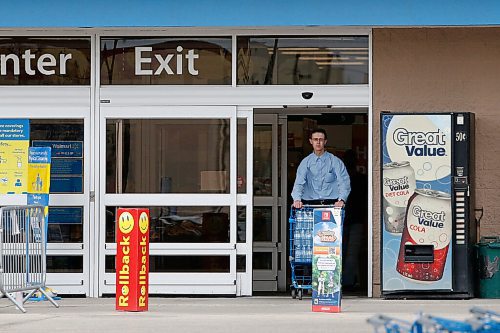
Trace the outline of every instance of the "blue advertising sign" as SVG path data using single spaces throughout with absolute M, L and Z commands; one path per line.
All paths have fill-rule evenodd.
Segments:
M 27 170 L 28 158 L 29 136 L 29 119 L 0 119 L 0 194 L 19 194 L 27 192 Z
M 79 158 L 83 157 L 83 141 L 64 141 L 36 140 L 38 141 L 33 141 L 32 145 L 35 147 L 52 147 L 52 157 L 55 158 L 63 157 L 68 158 L 68 157 Z
M 0 124 L 0 141 L 13 140 L 17 141 L 20 140 L 29 140 L 29 128 L 30 122 L 29 124 L 29 119 L 1 119 Z
M 52 147 L 52 152 L 51 193 L 83 193 L 83 141 L 61 141 L 39 140 L 37 141 L 33 141 L 33 145 L 39 147 Z
M 45 224 L 46 232 L 48 225 L 48 213 L 49 199 L 50 183 L 51 147 L 29 147 L 28 152 L 28 181 L 27 185 L 28 189 L 27 202 L 28 205 L 40 205 L 45 207 L 44 212 Z
M 382 291 L 437 290 L 452 290 L 451 262 L 452 250 L 450 243 L 452 236 L 451 193 L 451 161 L 452 156 L 451 145 L 452 139 L 451 114 L 381 114 L 381 133 L 382 171 L 381 180 L 382 202 Z
M 69 176 L 54 176 L 54 174 L 51 178 L 51 193 L 83 193 L 83 176 L 77 176 L 73 177 Z
M 313 251 L 312 270 L 312 312 L 340 312 L 341 306 L 341 287 L 342 265 L 342 229 L 344 214 L 343 209 L 331 207 L 331 208 L 314 209 Z
M 81 159 L 61 158 L 57 158 L 52 161 L 51 170 L 52 175 L 83 175 L 83 160 Z
M 83 207 L 49 207 L 49 213 L 48 224 L 83 224 Z

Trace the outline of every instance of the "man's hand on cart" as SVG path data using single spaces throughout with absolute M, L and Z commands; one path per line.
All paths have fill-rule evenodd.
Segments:
M 294 200 L 293 204 L 292 206 L 296 209 L 300 209 L 304 207 L 304 205 L 302 201 L 300 200 Z M 333 207 L 342 208 L 346 205 L 345 204 L 344 200 L 341 199 L 333 203 Z M 327 204 L 330 205 L 332 205 L 331 201 L 334 201 L 332 200 L 327 200 L 331 202 Z M 313 200 L 316 201 L 328 201 L 326 200 Z M 325 202 L 324 204 L 326 205 L 327 203 Z M 323 204 L 322 202 L 321 204 Z
M 341 199 L 339 200 L 336 202 L 335 202 L 333 206 L 336 207 L 338 207 L 343 208 L 345 204 L 344 200 Z

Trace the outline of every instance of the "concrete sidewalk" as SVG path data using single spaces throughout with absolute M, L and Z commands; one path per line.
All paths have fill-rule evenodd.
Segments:
M 361 298 L 344 298 L 342 304 L 342 314 L 311 313 L 311 299 L 292 300 L 291 297 L 273 296 L 266 297 L 256 296 L 243 298 L 150 298 L 149 311 L 141 313 L 128 313 L 114 311 L 114 298 L 91 299 L 71 298 L 59 300 L 60 308 L 55 308 L 48 302 L 26 303 L 27 314 L 22 314 L 6 298 L 0 299 L 0 332 L 141 332 L 259 332 L 336 332 L 373 332 L 372 327 L 365 322 L 367 318 L 377 313 L 381 313 L 412 321 L 418 311 L 458 319 L 470 318 L 469 307 L 479 306 L 500 312 L 500 299 L 444 300 L 388 300 Z

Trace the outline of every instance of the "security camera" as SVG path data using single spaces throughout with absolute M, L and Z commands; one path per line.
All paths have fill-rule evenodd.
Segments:
M 302 92 L 302 97 L 305 99 L 311 99 L 313 95 L 313 92 Z

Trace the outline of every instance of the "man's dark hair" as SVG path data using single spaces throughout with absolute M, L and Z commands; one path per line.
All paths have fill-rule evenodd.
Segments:
M 309 138 L 312 139 L 312 135 L 315 133 L 320 133 L 324 134 L 325 141 L 327 139 L 327 135 L 326 131 L 322 128 L 316 128 L 312 130 L 309 135 Z

